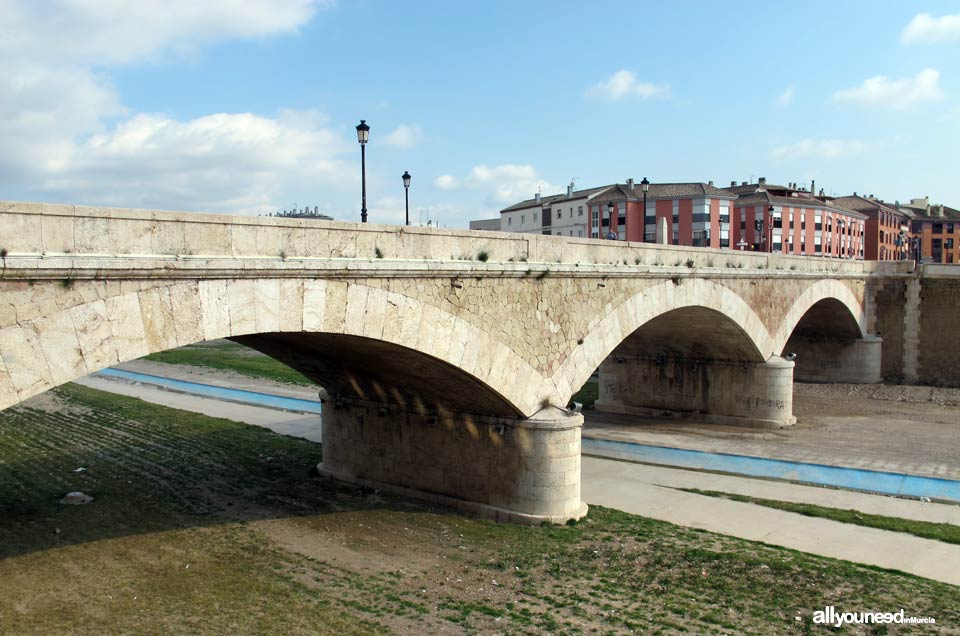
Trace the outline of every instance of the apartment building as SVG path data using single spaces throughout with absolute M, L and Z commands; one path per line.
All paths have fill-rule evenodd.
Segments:
M 855 193 L 851 196 L 844 196 L 825 200 L 837 207 L 857 212 L 866 216 L 864 236 L 864 260 L 905 260 L 911 258 L 911 235 L 910 224 L 912 213 L 877 199 L 872 195 L 865 196 Z
M 501 210 L 500 223 L 501 231 L 575 237 L 589 237 L 587 211 L 591 201 L 609 186 L 576 191 L 572 182 L 564 194 L 554 195 L 542 197 L 538 192 L 533 199 L 526 200 Z
M 920 261 L 948 264 L 960 263 L 960 211 L 942 204 L 931 205 L 927 196 L 921 199 L 911 199 L 910 203 L 899 205 L 901 210 L 912 215 L 910 226 L 912 236 L 919 240 Z
M 666 224 L 665 242 L 669 244 L 708 247 L 730 247 L 730 213 L 732 204 L 736 197 L 708 183 L 691 182 L 683 183 L 636 183 L 632 178 L 623 184 L 613 184 L 595 196 L 590 205 L 590 237 L 595 238 L 615 237 L 619 240 L 656 243 L 658 228 L 663 220 Z
M 737 195 L 731 237 L 734 246 L 739 249 L 800 255 L 860 259 L 865 258 L 864 241 L 866 215 L 857 211 L 839 207 L 812 195 L 815 183 L 808 189 L 795 183 L 780 185 L 769 184 L 761 177 L 756 183 L 732 183 L 725 191 Z

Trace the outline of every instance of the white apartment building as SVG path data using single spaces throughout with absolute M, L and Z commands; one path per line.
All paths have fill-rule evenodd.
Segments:
M 539 193 L 532 199 L 521 202 L 501 210 L 500 231 L 574 237 L 588 237 L 589 218 L 588 213 L 590 201 L 607 189 L 609 186 L 578 191 L 574 191 L 574 184 L 570 183 L 565 194 L 542 197 Z

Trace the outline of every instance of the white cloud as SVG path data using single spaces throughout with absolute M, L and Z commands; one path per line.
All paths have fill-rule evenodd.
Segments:
M 795 92 L 793 86 L 789 86 L 778 96 L 776 101 L 779 106 L 785 106 L 790 105 L 793 101 Z
M 446 190 L 456 189 L 460 184 L 458 178 L 448 174 L 439 176 L 434 181 L 434 186 L 439 189 Z
M 904 110 L 920 103 L 943 99 L 943 93 L 939 85 L 939 71 L 928 68 L 921 71 L 914 78 L 892 79 L 882 75 L 867 79 L 859 86 L 838 91 L 833 96 L 834 101 L 881 107 L 897 110 Z
M 914 17 L 901 34 L 901 41 L 905 43 L 938 43 L 960 41 L 960 14 L 946 15 L 936 18 L 926 13 L 921 13 Z
M 441 175 L 434 180 L 435 187 L 446 190 L 465 188 L 486 193 L 486 203 L 492 206 L 513 203 L 533 197 L 537 191 L 545 193 L 560 191 L 560 187 L 551 184 L 539 176 L 533 166 L 521 164 L 502 164 L 492 167 L 482 164 L 473 167 L 465 178 L 458 178 L 452 175 Z
M 200 45 L 236 38 L 256 38 L 294 31 L 309 20 L 319 8 L 331 4 L 325 0 L 140 0 L 134 2 L 105 2 L 101 0 L 56 0 L 40 3 L 27 0 L 9 0 L 2 3 L 0 14 L 0 49 L 5 59 L 22 57 L 46 63 L 95 64 L 125 64 L 167 53 L 191 53 Z
M 97 0 L 56 0 L 46 3 L 12 0 L 0 0 L 0 95 L 0 185 L 32 189 L 40 196 L 54 194 L 66 201 L 244 211 L 271 208 L 296 176 L 339 181 L 341 144 L 318 113 L 288 111 L 273 117 L 219 113 L 180 122 L 160 114 L 138 114 L 125 107 L 107 73 L 109 67 L 195 53 L 203 45 L 235 38 L 256 38 L 292 32 L 307 22 L 319 8 L 330 4 L 323 0 L 183 0 L 104 2 Z
M 385 137 L 385 143 L 392 146 L 405 149 L 415 146 L 420 140 L 422 136 L 422 132 L 420 126 L 412 126 L 401 124 L 393 131 Z
M 178 121 L 160 114 L 140 114 L 122 122 L 108 132 L 93 135 L 83 143 L 66 148 L 61 164 L 45 171 L 43 185 L 46 191 L 79 198 L 83 201 L 152 207 L 179 207 L 250 213 L 272 209 L 279 197 L 299 179 L 330 184 L 354 180 L 353 171 L 337 158 L 354 147 L 316 124 L 325 120 L 314 113 L 286 111 L 273 118 L 244 114 L 213 114 L 186 121 Z
M 628 96 L 635 96 L 644 99 L 669 96 L 670 90 L 668 86 L 638 81 L 635 73 L 627 70 L 619 70 L 606 80 L 599 83 L 588 89 L 585 94 L 586 98 L 613 101 L 617 101 Z
M 807 139 L 796 143 L 783 145 L 773 148 L 770 155 L 775 159 L 785 160 L 806 158 L 837 159 L 861 154 L 865 149 L 865 144 L 859 141 L 851 140 L 815 140 Z

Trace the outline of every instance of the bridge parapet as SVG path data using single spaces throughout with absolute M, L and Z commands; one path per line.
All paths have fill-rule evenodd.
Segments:
M 0 202 L 0 246 L 11 257 L 82 257 L 101 258 L 132 257 L 188 261 L 218 259 L 278 259 L 288 261 L 300 259 L 450 261 L 552 264 L 587 266 L 765 270 L 771 272 L 864 276 L 907 272 L 912 264 L 878 263 L 701 248 L 562 237 L 266 217 L 236 216 L 38 203 Z

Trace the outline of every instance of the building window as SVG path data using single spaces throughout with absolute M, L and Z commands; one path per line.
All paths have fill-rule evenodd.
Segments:
M 578 216 L 583 216 L 583 206 L 578 206 Z
M 562 211 L 563 210 L 559 209 L 557 211 L 557 219 L 563 218 L 562 217 Z
M 935 234 L 942 234 L 943 232 L 943 223 L 933 223 L 932 226 L 932 232 Z
M 679 218 L 679 201 L 675 200 L 672 204 L 672 224 L 678 224 Z
M 538 215 L 535 211 L 535 213 L 533 213 L 533 222 L 536 223 L 538 219 Z
M 507 218 L 508 222 L 508 226 L 512 225 L 512 217 L 508 216 Z
M 521 224 L 524 224 L 525 222 L 525 215 L 521 215 Z

